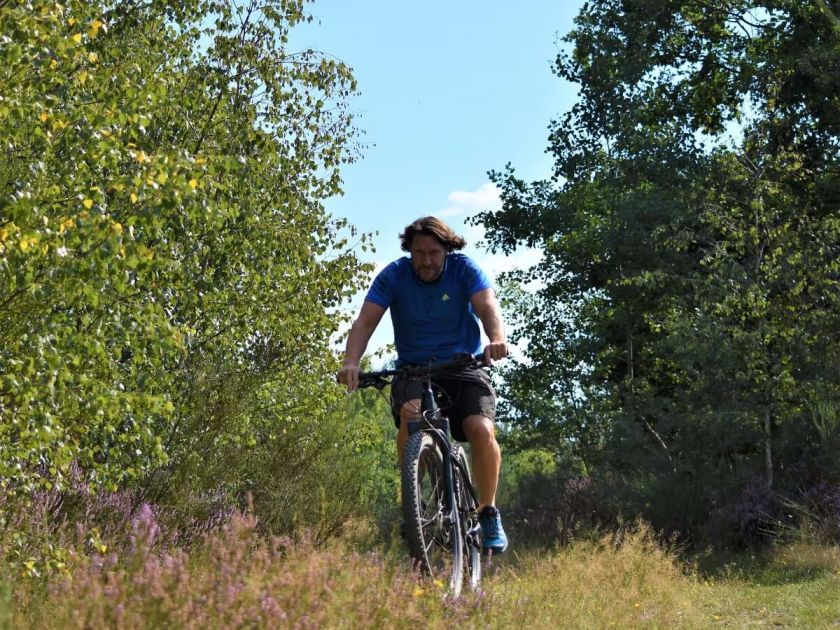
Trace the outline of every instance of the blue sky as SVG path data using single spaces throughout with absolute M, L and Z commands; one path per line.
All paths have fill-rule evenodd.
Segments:
M 345 217 L 362 231 L 379 233 L 374 239 L 377 252 L 367 257 L 380 267 L 402 255 L 396 235 L 415 218 L 431 213 L 444 219 L 468 240 L 467 254 L 477 259 L 490 275 L 537 259 L 537 252 L 522 252 L 511 258 L 492 257 L 475 246 L 482 230 L 464 224 L 465 219 L 481 210 L 498 207 L 498 196 L 486 174 L 511 162 L 519 175 L 527 179 L 542 179 L 551 174 L 552 158 L 545 153 L 549 122 L 568 110 L 576 100 L 576 88 L 553 75 L 550 65 L 565 44 L 559 39 L 570 30 L 583 1 L 522 0 L 518 2 L 459 0 L 408 3 L 380 0 L 317 0 L 308 7 L 315 19 L 292 36 L 292 47 L 312 47 L 342 60 L 352 67 L 361 93 L 351 101 L 365 146 L 360 161 L 343 169 L 345 196 L 327 200 L 327 210 L 335 216 Z M 391 341 L 390 321 L 383 321 L 371 342 L 369 351 Z

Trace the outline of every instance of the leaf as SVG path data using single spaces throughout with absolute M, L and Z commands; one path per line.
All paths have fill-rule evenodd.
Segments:
M 98 36 L 99 31 L 103 26 L 103 21 L 95 20 L 90 23 L 88 31 L 88 35 L 90 38 L 94 38 Z

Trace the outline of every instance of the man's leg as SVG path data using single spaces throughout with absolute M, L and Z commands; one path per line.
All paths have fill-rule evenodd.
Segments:
M 493 422 L 485 416 L 479 415 L 470 415 L 463 421 L 463 431 L 471 446 L 472 458 L 472 468 L 479 494 L 480 500 L 479 511 L 487 506 L 495 506 L 495 499 L 501 463 L 501 454 L 499 445 L 495 437 L 495 430 Z
M 412 399 L 403 404 L 400 409 L 400 425 L 397 436 L 396 441 L 398 464 L 401 468 L 405 445 L 408 439 L 408 426 L 410 422 L 420 418 L 421 399 Z
M 500 554 L 508 548 L 508 540 L 503 528 L 500 514 L 495 505 L 495 499 L 501 462 L 500 449 L 495 437 L 494 423 L 488 418 L 481 415 L 470 415 L 463 421 L 463 431 L 470 443 L 472 455 L 472 467 L 480 499 L 478 511 L 482 530 L 482 547 Z

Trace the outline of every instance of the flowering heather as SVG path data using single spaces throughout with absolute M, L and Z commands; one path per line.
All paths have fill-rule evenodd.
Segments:
M 82 471 L 75 464 L 70 467 L 64 486 L 36 492 L 25 502 L 0 492 L 0 557 L 14 570 L 20 570 L 33 577 L 45 576 L 56 571 L 65 572 L 68 551 L 73 550 L 78 554 L 102 553 L 106 551 L 131 552 L 139 545 L 167 548 L 186 548 L 218 528 L 229 519 L 235 510 L 216 497 L 194 499 L 191 504 L 208 506 L 200 518 L 144 502 L 136 492 L 126 491 L 91 490 L 84 480 Z
M 344 548 L 318 549 L 308 542 L 295 543 L 285 538 L 264 539 L 255 531 L 255 518 L 239 514 L 189 552 L 180 549 L 164 550 L 154 547 L 155 522 L 150 510 L 141 510 L 134 529 L 135 547 L 122 557 L 116 553 L 92 554 L 89 558 L 74 554 L 69 576 L 52 580 L 48 595 L 50 615 L 38 620 L 47 627 L 179 627 L 190 628 L 289 627 L 309 628 L 332 627 L 375 627 L 399 625 L 425 625 L 444 619 L 465 619 L 483 600 L 478 595 L 456 603 L 446 603 L 440 585 L 425 580 L 375 553 L 361 554 Z

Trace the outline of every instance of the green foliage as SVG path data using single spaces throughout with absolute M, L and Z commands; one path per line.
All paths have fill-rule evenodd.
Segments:
M 512 368 L 506 376 L 511 417 L 532 444 L 543 435 L 560 451 L 572 448 L 590 471 L 627 477 L 629 487 L 639 487 L 637 511 L 654 510 L 665 517 L 654 524 L 693 531 L 702 526 L 710 510 L 727 502 L 746 479 L 759 474 L 766 485 L 792 491 L 805 478 L 821 478 L 830 471 L 813 456 L 820 439 L 807 409 L 816 396 L 834 405 L 839 388 L 837 231 L 840 118 L 837 75 L 820 70 L 840 63 L 840 31 L 828 16 L 837 13 L 835 3 L 764 1 L 649 3 L 606 0 L 586 4 L 567 40 L 575 45 L 572 54 L 558 57 L 556 73 L 581 85 L 581 101 L 550 127 L 555 169 L 552 181 L 526 183 L 511 169 L 491 174 L 502 190 L 503 210 L 482 216 L 492 248 L 508 252 L 520 244 L 543 247 L 544 258 L 535 268 L 510 274 L 509 305 L 515 313 L 516 337 L 527 339 L 530 362 Z M 534 295 L 523 295 L 518 287 L 536 279 L 540 287 Z
M 0 477 L 7 488 L 23 491 L 59 482 L 74 459 L 89 474 L 89 481 L 111 487 L 138 480 L 152 492 L 162 495 L 206 465 L 237 451 L 240 457 L 259 444 L 265 449 L 282 441 L 282 429 L 302 418 L 321 419 L 339 396 L 336 388 L 324 388 L 332 373 L 328 339 L 337 329 L 336 307 L 363 281 L 355 255 L 340 231 L 348 226 L 325 215 L 321 200 L 340 191 L 339 167 L 353 158 L 353 130 L 346 102 L 356 86 L 347 66 L 311 51 L 293 52 L 287 46 L 289 30 L 305 19 L 302 0 L 239 3 L 205 0 L 182 2 L 0 2 L 0 126 L 4 156 L 0 165 Z

